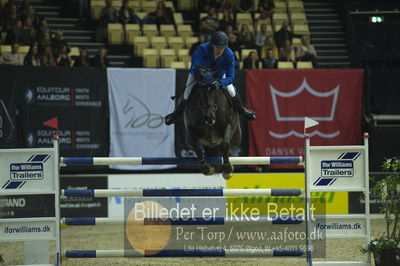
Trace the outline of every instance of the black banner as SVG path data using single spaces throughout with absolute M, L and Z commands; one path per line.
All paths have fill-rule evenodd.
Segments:
M 196 155 L 192 149 L 186 145 L 186 133 L 184 125 L 183 116 L 181 116 L 175 125 L 175 148 L 177 157 L 195 157 Z M 231 150 L 231 156 L 246 156 L 248 153 L 248 129 L 247 122 L 241 117 L 242 140 L 240 148 L 236 150 Z M 246 71 L 237 71 L 235 77 L 234 85 L 241 97 L 244 104 L 246 103 Z M 184 95 L 183 94 L 185 87 L 188 74 L 188 70 L 176 70 L 176 96 Z M 189 168 L 191 167 L 185 166 L 180 166 L 185 168 Z
M 5 67 L 1 66 L 0 69 L 0 109 L 0 148 L 13 148 L 17 146 L 17 135 L 16 112 L 17 102 L 16 98 L 17 96 L 17 92 L 14 88 L 14 84 L 15 80 L 10 77 L 14 77 L 16 72 L 17 67 Z
M 0 218 L 18 218 L 41 217 L 52 217 L 55 215 L 54 202 L 54 195 L 11 195 L 9 196 L 0 196 Z M 108 205 L 107 198 L 75 197 L 67 197 L 61 196 L 60 208 L 61 210 L 61 217 L 107 217 L 108 213 Z M 61 177 L 60 184 L 61 189 L 108 189 L 107 176 L 89 177 L 83 177 L 76 176 L 72 177 Z
M 79 217 L 107 217 L 108 213 L 108 198 L 77 197 L 68 197 L 62 196 L 60 204 L 61 214 L 62 217 L 70 217 L 74 218 Z M 73 177 L 61 177 L 60 184 L 61 189 L 108 189 L 107 176 L 83 177 L 75 176 Z
M 48 195 L 20 195 L 0 196 L 0 218 L 21 218 L 44 217 L 54 217 L 55 215 L 54 195 L 46 194 Z
M 381 126 L 375 127 L 371 126 L 368 131 L 370 135 L 369 146 L 369 162 L 370 176 L 376 178 L 374 179 L 379 180 L 386 176 L 381 167 L 382 164 L 385 158 L 396 157 L 400 157 L 400 140 L 398 136 L 400 136 L 400 127 L 392 126 Z M 350 213 L 363 213 L 365 204 L 362 193 L 352 192 L 349 195 L 349 209 Z M 380 203 L 379 198 L 370 192 L 370 213 L 379 213 Z M 371 180 L 370 184 L 370 188 L 375 184 Z
M 400 110 L 398 102 L 400 98 L 400 69 L 372 69 L 370 76 L 370 84 L 369 86 L 371 91 L 370 94 L 371 108 L 373 113 L 380 114 L 400 115 Z
M 400 126 L 379 126 L 377 127 L 371 127 L 369 130 L 370 134 L 369 149 L 370 166 L 370 170 L 375 172 L 382 171 L 381 166 L 385 158 L 396 157 L 400 157 Z
M 15 80 L 15 87 L 18 88 L 21 99 L 21 113 L 24 147 L 43 147 L 51 145 L 51 137 L 57 132 L 53 129 L 42 124 L 46 121 L 58 116 L 59 125 L 60 147 L 61 156 L 107 156 L 109 147 L 108 141 L 107 94 L 107 82 L 105 70 L 96 68 L 19 68 L 19 75 L 25 78 Z

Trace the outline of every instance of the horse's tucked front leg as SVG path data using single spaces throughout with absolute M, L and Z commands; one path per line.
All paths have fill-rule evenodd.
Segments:
M 232 132 L 231 128 L 232 129 L 231 125 L 228 125 L 225 131 L 225 133 L 223 141 L 221 145 L 221 150 L 223 157 L 223 162 L 224 160 L 223 167 L 223 177 L 226 179 L 230 179 L 232 176 L 234 169 L 233 165 L 230 163 L 229 158 L 229 153 L 230 141 Z
M 203 146 L 199 144 L 195 144 L 197 145 L 194 145 L 194 149 L 197 155 L 199 162 L 199 171 L 205 175 L 213 175 L 215 172 L 215 168 L 206 163 L 205 159 L 204 150 Z

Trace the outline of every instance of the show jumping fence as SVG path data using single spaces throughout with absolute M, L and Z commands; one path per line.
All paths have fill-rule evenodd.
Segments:
M 151 158 L 141 157 L 129 158 L 59 157 L 58 143 L 56 139 L 53 148 L 43 149 L 24 149 L 0 150 L 0 159 L 7 167 L 0 169 L 0 181 L 2 186 L 0 190 L 0 196 L 20 194 L 54 194 L 55 217 L 4 219 L 0 220 L 0 227 L 5 229 L 8 225 L 19 226 L 26 226 L 33 223 L 37 226 L 45 226 L 49 228 L 48 232 L 38 232 L 23 235 L 13 234 L 7 234 L 0 229 L 1 242 L 11 242 L 16 241 L 25 242 L 25 248 L 30 250 L 25 258 L 25 264 L 41 263 L 46 264 L 49 260 L 49 245 L 44 243 L 52 240 L 56 240 L 56 249 L 55 258 L 56 264 L 61 264 L 62 258 L 136 257 L 227 257 L 250 256 L 306 256 L 309 265 L 370 265 L 370 258 L 363 262 L 312 262 L 312 251 L 271 249 L 259 250 L 248 249 L 244 250 L 217 249 L 213 250 L 136 250 L 69 250 L 61 251 L 61 244 L 60 225 L 77 225 L 122 224 L 125 220 L 110 218 L 65 218 L 61 219 L 59 207 L 60 194 L 59 177 L 59 166 L 80 165 L 169 164 L 173 165 L 186 164 L 198 164 L 196 158 Z M 310 234 L 313 228 L 313 224 L 310 220 L 310 193 L 328 191 L 359 191 L 365 193 L 365 214 L 356 216 L 348 215 L 335 215 L 333 219 L 360 219 L 366 230 L 356 235 L 338 233 L 325 235 L 336 237 L 363 237 L 370 241 L 368 165 L 368 135 L 364 139 L 364 146 L 310 146 L 310 138 L 306 135 L 305 154 L 305 189 L 153 189 L 126 189 L 62 190 L 61 195 L 72 197 L 78 196 L 89 197 L 172 197 L 176 196 L 191 197 L 283 196 L 300 196 L 305 195 L 305 205 L 306 214 L 302 218 L 286 217 L 259 217 L 261 222 L 268 222 L 274 224 L 297 224 L 305 222 L 307 230 L 307 246 L 312 247 Z M 265 164 L 303 164 L 302 157 L 231 157 L 230 161 L 234 164 L 256 165 Z M 208 221 L 194 217 L 190 219 L 169 219 L 165 220 L 149 219 L 143 221 L 147 224 L 195 225 L 200 224 L 226 224 L 230 222 L 229 217 L 217 217 Z M 209 157 L 206 161 L 211 164 L 223 165 L 223 159 L 219 157 Z M 342 171 L 337 165 L 346 165 L 346 171 Z M 331 218 L 326 214 L 327 219 Z
M 105 166 L 114 165 L 198 165 L 199 163 L 197 158 L 184 158 L 162 157 L 61 157 L 60 160 L 61 165 L 101 165 Z M 250 164 L 259 165 L 282 164 L 299 164 L 303 162 L 303 158 L 300 156 L 295 157 L 230 157 L 229 160 L 233 165 L 252 165 Z M 224 161 L 222 157 L 208 157 L 205 159 L 208 164 L 215 165 L 222 165 Z
M 225 217 L 214 217 L 207 219 L 202 217 L 178 218 L 143 218 L 143 225 L 219 225 L 234 224 L 246 222 L 251 223 L 260 223 L 283 224 L 299 224 L 304 222 L 304 218 L 295 216 L 275 216 L 277 217 L 265 216 L 250 217 L 246 216 L 229 216 Z M 128 220 L 124 218 L 85 218 L 62 218 L 60 223 L 67 226 L 78 225 L 97 225 L 120 224 L 124 224 Z
M 300 250 L 289 250 L 267 249 L 260 250 L 260 249 L 237 250 L 221 249 L 212 249 L 208 250 L 164 250 L 160 251 L 156 250 L 143 250 L 139 251 L 127 250 L 68 250 L 63 252 L 63 256 L 66 258 L 108 258 L 131 257 L 298 257 L 304 255 L 304 251 Z

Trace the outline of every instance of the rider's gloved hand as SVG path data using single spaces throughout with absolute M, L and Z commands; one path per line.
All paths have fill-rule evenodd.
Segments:
M 221 81 L 217 80 L 210 84 L 211 87 L 217 89 L 221 88 Z
M 193 74 L 196 80 L 197 81 L 201 81 L 202 77 L 202 75 L 201 70 L 197 67 L 195 67 Z

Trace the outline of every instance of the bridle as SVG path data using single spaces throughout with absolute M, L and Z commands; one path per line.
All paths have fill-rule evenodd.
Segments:
M 218 110 L 218 105 L 211 103 L 207 103 L 205 104 L 203 103 L 199 105 L 199 109 L 204 108 L 215 108 L 213 109 Z M 207 84 L 206 84 L 199 82 L 199 88 L 197 89 L 205 89 L 205 87 L 208 91 L 209 94 L 211 90 L 216 90 L 212 88 Z M 210 95 L 207 96 L 210 97 Z

